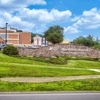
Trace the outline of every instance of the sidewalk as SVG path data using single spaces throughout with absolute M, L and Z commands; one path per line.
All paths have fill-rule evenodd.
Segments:
M 100 75 L 89 75 L 87 76 L 74 76 L 60 77 L 20 77 L 6 78 L 0 78 L 1 81 L 12 82 L 27 82 L 25 83 L 29 82 L 27 83 L 33 82 L 34 83 L 47 82 L 53 82 L 58 81 L 71 80 L 76 80 L 85 79 L 96 78 L 100 78 Z

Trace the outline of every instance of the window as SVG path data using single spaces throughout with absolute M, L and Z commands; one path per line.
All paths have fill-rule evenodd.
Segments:
M 6 36 L 4 35 L 6 34 L 0 34 L 0 38 L 1 36 L 4 40 Z

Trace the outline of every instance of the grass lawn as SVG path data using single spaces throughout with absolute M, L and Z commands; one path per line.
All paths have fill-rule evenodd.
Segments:
M 86 75 L 93 75 L 100 74 L 100 72 L 98 72 L 87 70 L 88 69 L 100 69 L 100 62 L 93 61 L 79 60 L 68 60 L 68 64 L 62 65 L 51 64 L 37 61 L 31 60 L 23 59 L 12 57 L 7 56 L 1 53 L 0 54 L 0 77 L 47 77 L 66 76 Z M 56 82 L 42 83 L 20 83 L 16 82 L 14 83 L 8 82 L 4 82 L 0 81 L 0 89 L 1 93 L 3 91 L 100 91 L 100 79 L 88 79 L 86 80 L 65 81 Z
M 94 61 L 80 60 L 69 60 L 67 65 L 65 65 L 66 67 L 79 68 L 94 68 L 97 69 L 95 68 L 100 69 L 100 62 Z
M 46 77 L 50 76 L 48 77 L 64 76 L 71 76 L 86 75 L 93 75 L 100 74 L 100 72 L 96 72 L 87 70 L 82 70 L 68 69 L 54 68 L 56 67 L 52 68 L 51 68 L 47 66 L 44 67 L 44 66 L 39 67 L 34 65 L 33 66 L 29 65 L 31 66 L 21 65 L 14 64 L 16 65 L 12 64 L 8 64 L 4 63 L 6 64 L 0 64 L 0 66 L 3 66 L 1 67 L 0 68 L 0 77 Z
M 64 65 L 48 64 L 49 63 L 40 62 L 32 60 L 21 59 L 13 57 L 10 57 L 5 55 L 1 53 L 0 54 L 0 77 L 46 77 L 50 76 L 48 77 L 64 76 L 71 76 L 86 75 L 93 75 L 100 74 L 100 72 L 96 72 L 84 69 L 76 69 L 79 68 L 88 68 L 89 65 L 89 68 L 93 68 L 92 66 L 93 64 L 97 67 L 95 68 L 99 68 L 100 62 L 86 61 L 72 60 L 68 61 L 68 64 Z M 74 69 L 69 69 L 71 68 L 76 68 Z
M 22 91 L 26 92 L 37 91 L 100 91 L 100 79 L 86 79 L 88 80 L 83 80 L 67 81 L 54 82 L 44 83 L 20 83 L 16 82 L 14 83 L 8 82 L 4 82 L 0 81 L 0 91 L 3 92 L 7 91 L 7 92 L 11 91 L 9 92 L 13 91 L 11 92 L 16 91 L 16 92 L 21 91 L 22 93 Z

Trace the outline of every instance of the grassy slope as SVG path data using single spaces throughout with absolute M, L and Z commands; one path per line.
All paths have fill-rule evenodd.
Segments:
M 43 77 L 52 76 L 50 77 L 59 76 L 68 76 L 83 75 L 87 75 L 100 74 L 99 72 L 95 72 L 87 70 L 81 69 L 83 70 L 69 69 L 66 68 L 88 68 L 87 66 L 89 66 L 89 68 L 93 68 L 92 67 L 92 65 L 95 64 L 96 68 L 99 68 L 100 62 L 93 62 L 85 61 L 81 61 L 75 60 L 77 61 L 70 60 L 67 65 L 56 65 L 40 62 L 32 60 L 21 59 L 7 56 L 0 53 L 0 77 L 35 77 L 33 76 L 38 77 Z M 81 67 L 80 66 L 81 64 Z
M 65 66 L 68 67 L 81 68 L 95 68 L 100 69 L 100 62 L 93 61 L 79 60 L 69 60 L 67 65 Z
M 12 77 L 19 76 L 60 76 L 73 75 L 77 75 L 94 74 L 100 74 L 100 73 L 92 72 L 93 71 L 80 70 L 62 69 L 63 68 L 96 68 L 100 69 L 100 62 L 96 62 L 80 60 L 69 60 L 67 65 L 57 65 L 49 64 L 41 62 L 39 62 L 31 60 L 20 59 L 12 57 L 7 56 L 0 53 L 0 77 L 9 77 L 14 76 Z M 100 79 L 89 79 L 87 80 L 66 81 L 57 82 L 45 83 L 20 83 L 16 82 L 14 83 L 8 82 L 4 82 L 0 81 L 0 91 L 100 91 Z

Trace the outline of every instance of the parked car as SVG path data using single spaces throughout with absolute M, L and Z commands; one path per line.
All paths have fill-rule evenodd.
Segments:
M 0 44 L 0 50 L 2 50 L 5 46 L 9 46 L 11 44 Z
M 0 50 L 2 50 L 3 49 L 5 45 L 4 44 L 0 44 Z
M 37 48 L 39 47 L 33 46 L 29 46 L 26 48 Z

